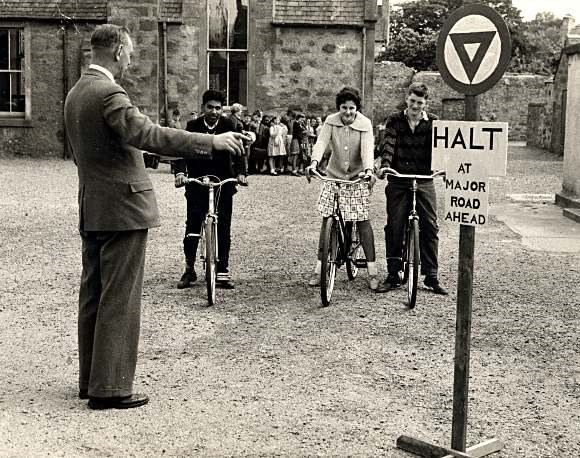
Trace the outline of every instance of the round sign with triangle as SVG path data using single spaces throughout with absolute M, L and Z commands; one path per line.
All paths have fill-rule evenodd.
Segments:
M 502 76 L 508 66 L 511 54 L 511 42 L 508 28 L 501 15 L 491 8 L 482 4 L 468 4 L 454 11 L 444 23 L 438 38 L 437 49 L 437 63 L 442 77 L 447 84 L 457 91 L 467 95 L 477 95 L 490 89 Z

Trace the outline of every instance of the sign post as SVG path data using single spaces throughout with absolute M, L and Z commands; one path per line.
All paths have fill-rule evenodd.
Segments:
M 433 142 L 433 169 L 446 170 L 446 217 L 460 224 L 454 375 L 451 448 L 443 452 L 444 448 L 405 436 L 398 437 L 397 447 L 425 457 L 437 456 L 452 457 L 482 457 L 500 450 L 502 445 L 496 438 L 467 448 L 467 427 L 474 257 L 475 227 L 487 221 L 487 183 L 489 175 L 505 175 L 505 158 L 503 162 L 503 173 L 493 169 L 499 163 L 490 158 L 490 154 L 498 153 L 504 157 L 507 153 L 507 126 L 479 126 L 479 124 L 505 124 L 501 123 L 480 123 L 478 94 L 485 92 L 495 85 L 507 68 L 511 52 L 511 43 L 507 26 L 500 15 L 493 9 L 483 4 L 469 3 L 451 13 L 440 31 L 437 47 L 437 63 L 443 79 L 449 86 L 465 95 L 465 121 L 463 126 L 457 126 L 457 122 L 436 121 L 434 125 Z M 476 141 L 478 126 L 489 135 L 488 148 Z M 438 143 L 445 140 L 443 154 L 438 154 Z M 455 150 L 464 150 L 463 154 L 455 154 Z M 485 214 L 481 208 L 485 197 Z M 506 145 L 500 145 L 500 137 Z M 492 145 L 494 137 L 498 140 Z

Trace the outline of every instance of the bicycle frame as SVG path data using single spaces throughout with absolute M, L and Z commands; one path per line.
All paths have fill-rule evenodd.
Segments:
M 347 251 L 347 247 L 351 247 L 351 241 L 352 231 L 347 231 L 347 222 L 346 224 L 340 210 L 339 199 L 339 194 L 337 190 L 334 193 L 333 214 L 328 217 L 333 218 L 338 222 L 339 232 L 338 243 L 339 241 L 339 256 L 336 263 L 338 268 L 347 261 L 348 257 L 351 253 Z M 313 173 L 313 177 L 323 182 L 328 182 L 336 184 L 339 189 L 342 184 L 353 184 L 358 183 L 363 180 L 360 177 L 353 181 L 344 180 L 325 177 L 315 170 Z
M 216 208 L 215 188 L 219 188 L 225 184 L 231 182 L 237 182 L 237 178 L 230 178 L 220 181 L 219 178 L 211 175 L 201 176 L 201 180 L 197 178 L 186 178 L 183 184 L 195 183 L 208 188 L 208 209 L 199 234 L 187 234 L 187 236 L 195 236 L 199 237 L 200 241 L 205 240 L 203 244 L 206 248 L 206 252 L 201 252 L 200 257 L 203 261 L 206 274 L 206 280 L 208 291 L 208 301 L 209 305 L 213 305 L 215 301 L 216 265 L 219 260 L 218 241 L 218 228 L 217 230 L 218 215 Z M 206 234 L 206 227 L 211 227 L 212 234 Z
M 391 257 L 388 259 L 397 259 L 401 264 L 400 266 L 403 272 L 402 282 L 407 284 L 407 290 L 410 308 L 414 308 L 416 303 L 417 293 L 417 282 L 420 269 L 420 263 L 419 216 L 416 207 L 416 198 L 419 179 L 432 179 L 445 173 L 441 171 L 430 175 L 416 175 L 400 174 L 393 169 L 387 168 L 380 171 L 381 176 L 386 174 L 401 178 L 411 179 L 411 185 L 410 189 L 412 196 L 411 206 L 405 229 L 401 250 L 401 257 Z
M 409 179 L 411 180 L 411 187 L 409 188 L 412 194 L 412 200 L 411 207 L 409 213 L 407 227 L 414 220 L 419 220 L 419 216 L 416 210 L 416 196 L 418 189 L 418 184 L 417 180 L 422 179 L 432 179 L 441 176 L 445 175 L 445 171 L 437 171 L 430 175 L 408 174 L 401 174 L 395 170 L 390 168 L 384 168 L 379 171 L 380 176 L 384 175 L 388 175 L 393 176 L 398 178 Z M 395 258 L 401 260 L 401 257 Z

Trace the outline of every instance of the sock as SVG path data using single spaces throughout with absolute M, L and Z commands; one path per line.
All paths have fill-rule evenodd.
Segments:
M 369 276 L 374 276 L 378 275 L 378 266 L 377 268 L 376 262 L 367 262 L 367 271 Z
M 317 261 L 314 273 L 318 275 L 321 273 L 321 268 L 322 262 L 319 260 L 317 260 Z

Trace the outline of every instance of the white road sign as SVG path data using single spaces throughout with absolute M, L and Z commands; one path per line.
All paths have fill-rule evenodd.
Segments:
M 459 121 L 437 120 L 433 122 L 432 165 L 432 170 L 444 170 L 449 173 L 458 168 L 459 164 L 468 163 L 477 165 L 478 172 L 488 176 L 506 176 L 508 135 L 508 124 L 503 122 Z

